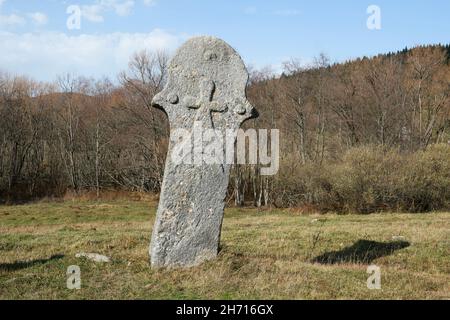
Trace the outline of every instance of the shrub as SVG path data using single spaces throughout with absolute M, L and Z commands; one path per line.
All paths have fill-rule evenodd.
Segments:
M 450 208 L 450 146 L 443 144 L 430 146 L 427 150 L 414 153 L 403 153 L 396 149 L 388 149 L 376 146 L 364 146 L 351 149 L 338 162 L 327 162 L 322 165 L 310 164 L 302 166 L 289 164 L 290 159 L 285 159 L 287 163 L 283 163 L 279 174 L 274 185 L 275 202 L 276 206 L 313 206 L 322 211 L 369 213 L 383 211 L 397 211 L 420 212 Z
M 427 150 L 418 152 L 410 156 L 405 162 L 401 179 L 399 183 L 397 192 L 400 196 L 402 210 L 416 212 L 446 209 L 450 208 L 450 146 L 443 144 L 429 146 Z

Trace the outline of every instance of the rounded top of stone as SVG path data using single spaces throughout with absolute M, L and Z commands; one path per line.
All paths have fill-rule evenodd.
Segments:
M 167 111 L 174 110 L 176 118 L 182 115 L 181 110 L 186 110 L 198 108 L 204 92 L 208 93 L 208 98 L 220 107 L 214 110 L 230 111 L 230 116 L 235 115 L 238 121 L 254 116 L 254 108 L 247 102 L 245 91 L 248 80 L 248 73 L 244 63 L 239 54 L 223 40 L 212 36 L 201 36 L 191 38 L 184 43 L 176 52 L 169 64 L 167 82 L 163 91 L 154 98 L 153 105 Z M 212 84 L 205 91 L 204 83 Z
M 221 39 L 211 36 L 197 36 L 189 39 L 177 50 L 169 65 L 169 73 L 172 71 L 176 71 L 181 67 L 191 69 L 195 69 L 196 68 L 200 70 L 213 71 L 218 68 L 225 69 L 225 71 L 233 73 L 233 80 L 243 80 L 240 78 L 245 78 L 245 85 L 248 79 L 248 74 L 243 61 L 238 53 L 229 45 Z M 234 78 L 239 75 L 238 79 Z
M 225 50 L 232 54 L 236 55 L 240 58 L 239 54 L 227 43 L 223 40 L 219 38 L 212 36 L 197 36 L 188 39 L 180 48 L 179 47 L 175 56 L 181 51 L 188 50 L 193 50 L 197 49 L 202 50 L 203 47 L 209 48 L 212 53 L 215 51 Z M 241 61 L 243 64 L 242 60 Z

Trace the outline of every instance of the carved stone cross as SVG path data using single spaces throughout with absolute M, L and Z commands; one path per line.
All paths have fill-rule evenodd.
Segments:
M 177 129 L 187 130 L 189 136 L 195 136 L 194 127 L 200 124 L 203 129 L 213 129 L 225 136 L 226 131 L 233 132 L 232 139 L 235 143 L 237 130 L 245 120 L 256 116 L 256 112 L 247 100 L 245 92 L 248 76 L 245 66 L 239 55 L 224 41 L 211 37 L 197 37 L 189 40 L 179 48 L 169 65 L 167 85 L 152 101 L 153 106 L 163 110 L 169 118 L 171 135 L 156 220 L 153 231 L 150 249 L 152 267 L 185 267 L 197 265 L 207 260 L 215 258 L 218 253 L 225 198 L 229 179 L 230 164 L 226 163 L 185 162 L 179 163 L 172 159 L 176 142 L 174 135 Z

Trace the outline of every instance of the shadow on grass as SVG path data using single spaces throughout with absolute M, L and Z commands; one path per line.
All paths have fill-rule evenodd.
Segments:
M 369 264 L 377 258 L 389 255 L 398 250 L 408 247 L 410 243 L 406 241 L 394 241 L 385 243 L 366 240 L 359 240 L 351 246 L 338 251 L 328 252 L 314 258 L 312 262 L 323 264 L 357 263 L 364 264 Z
M 50 261 L 62 259 L 65 256 L 60 254 L 58 255 L 54 255 L 49 258 L 45 259 L 39 259 L 27 261 L 18 261 L 11 263 L 1 263 L 0 266 L 0 270 L 3 271 L 14 271 L 23 269 L 31 267 L 40 264 L 44 264 Z

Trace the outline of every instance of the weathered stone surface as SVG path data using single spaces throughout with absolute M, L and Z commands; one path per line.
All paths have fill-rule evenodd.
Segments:
M 197 37 L 189 40 L 179 48 L 170 63 L 167 83 L 163 91 L 154 97 L 153 106 L 162 109 L 169 118 L 171 134 L 157 216 L 153 231 L 150 250 L 152 267 L 160 267 L 193 266 L 215 257 L 218 252 L 221 228 L 224 210 L 224 201 L 228 184 L 230 165 L 223 163 L 208 164 L 194 160 L 192 164 L 173 162 L 172 155 L 174 148 L 173 133 L 180 128 L 187 130 L 193 136 L 192 140 L 198 139 L 193 132 L 194 123 L 202 123 L 202 128 L 212 128 L 224 134 L 227 129 L 237 130 L 245 120 L 256 116 L 256 112 L 246 99 L 245 89 L 248 79 L 248 74 L 244 64 L 239 55 L 225 41 L 212 37 Z M 234 143 L 236 136 L 233 132 L 232 137 Z

